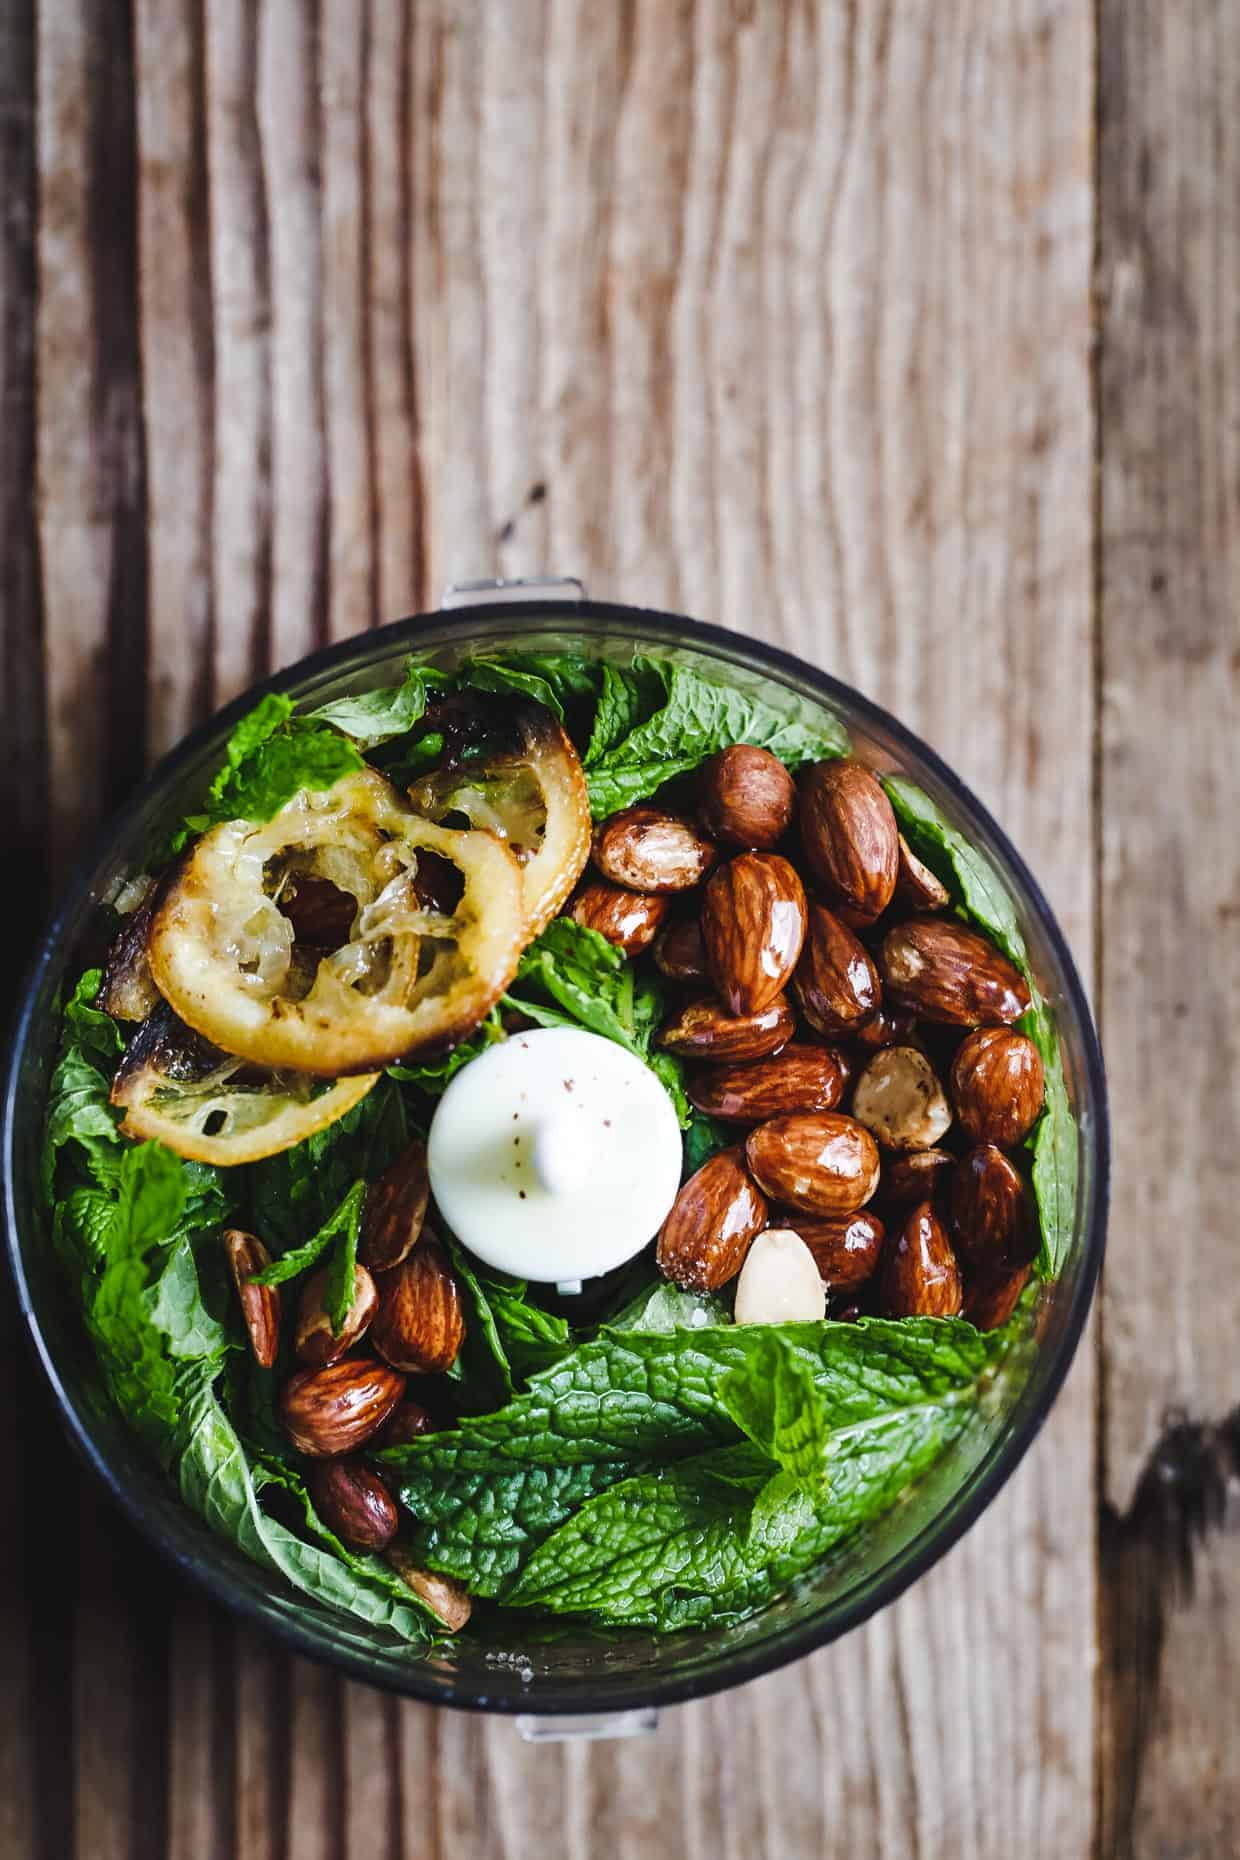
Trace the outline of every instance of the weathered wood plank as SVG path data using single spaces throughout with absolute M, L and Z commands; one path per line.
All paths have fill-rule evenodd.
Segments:
M 1234 824 L 1240 797 L 1240 634 L 1236 621 L 1240 558 L 1233 510 L 1240 457 L 1240 371 L 1236 362 L 1235 293 L 1240 257 L 1235 201 L 1240 179 L 1240 22 L 1232 8 L 1201 0 L 1170 7 L 1105 0 L 1101 12 L 1101 485 L 1103 926 L 1102 1015 L 1113 1094 L 1116 1188 L 1103 1316 L 1106 1612 L 1100 1852 L 1153 1856 L 1234 1852 L 1240 1839 L 1240 1693 L 1236 1681 L 1240 1587 L 1233 1546 L 1220 1538 L 1201 1550 L 1191 1599 L 1183 1594 L 1176 1563 L 1211 1462 L 1225 1476 L 1227 1456 L 1217 1447 L 1193 1465 L 1183 1432 L 1158 1444 L 1171 1408 L 1198 1422 L 1219 1422 L 1239 1404 L 1240 1287 L 1234 1268 L 1240 1042 L 1240 858 Z M 1158 1469 L 1133 1504 L 1141 1467 L 1157 1449 Z

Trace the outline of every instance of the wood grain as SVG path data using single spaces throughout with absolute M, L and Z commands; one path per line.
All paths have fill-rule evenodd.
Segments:
M 1179 1567 L 1218 1447 L 1196 1464 L 1186 1432 L 1163 1436 L 1169 1409 L 1194 1422 L 1219 1422 L 1239 1404 L 1240 1283 L 1234 1269 L 1240 1048 L 1240 850 L 1233 824 L 1240 801 L 1240 632 L 1236 623 L 1240 560 L 1234 515 L 1240 452 L 1240 376 L 1235 345 L 1235 295 L 1240 255 L 1234 203 L 1240 180 L 1240 22 L 1232 9 L 1195 0 L 1168 9 L 1140 1 L 1102 6 L 1101 268 L 1102 876 L 1102 1019 L 1114 1094 L 1116 1193 L 1103 1309 L 1107 1608 L 1100 1851 L 1150 1856 L 1234 1852 L 1240 1842 L 1240 1581 L 1232 1542 L 1216 1536 L 1199 1545 L 1189 1594 Z M 1150 1455 L 1156 1460 L 1143 1492 L 1136 1488 Z

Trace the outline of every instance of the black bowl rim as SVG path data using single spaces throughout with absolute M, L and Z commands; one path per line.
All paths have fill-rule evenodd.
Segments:
M 601 1712 L 677 1704 L 732 1688 L 793 1662 L 843 1636 L 899 1597 L 959 1541 L 1007 1482 L 1043 1426 L 1077 1352 L 1103 1259 L 1109 1198 L 1110 1136 L 1104 1067 L 1094 1022 L 1071 951 L 1039 883 L 992 814 L 936 752 L 891 714 L 852 686 L 780 647 L 684 615 L 604 601 L 546 599 L 496 599 L 413 615 L 324 647 L 253 685 L 203 722 L 164 755 L 126 803 L 92 835 L 24 978 L 16 1012 L 5 1084 L 0 1148 L 7 1250 L 23 1316 L 74 1448 L 144 1538 L 224 1606 L 301 1654 L 384 1691 L 462 1710 L 541 1717 L 591 1712 L 579 1694 L 539 1688 L 533 1698 L 498 1687 L 495 1694 L 461 1693 L 453 1686 L 422 1679 L 422 1665 L 411 1662 L 407 1674 L 373 1670 L 365 1654 L 323 1644 L 309 1624 L 272 1618 L 209 1559 L 177 1543 L 112 1469 L 92 1433 L 89 1416 L 64 1384 L 33 1305 L 20 1253 L 14 1173 L 18 1080 L 43 975 L 57 954 L 64 926 L 91 892 L 91 879 L 150 798 L 217 733 L 231 726 L 263 697 L 330 671 L 368 644 L 415 647 L 427 626 L 463 635 L 480 622 L 533 622 L 570 628 L 574 617 L 607 622 L 639 641 L 646 635 L 661 645 L 669 628 L 686 647 L 729 654 L 739 645 L 773 673 L 811 682 L 827 703 L 841 703 L 888 735 L 930 770 L 950 794 L 979 817 L 1023 886 L 1059 963 L 1082 1034 L 1087 1091 L 1095 1122 L 1094 1206 L 1084 1256 L 1055 1356 L 1037 1396 L 990 1455 L 967 1498 L 943 1526 L 935 1520 L 909 1548 L 898 1571 L 861 1598 L 786 1640 L 723 1660 L 719 1671 L 644 1683 L 633 1675 L 592 1708 Z

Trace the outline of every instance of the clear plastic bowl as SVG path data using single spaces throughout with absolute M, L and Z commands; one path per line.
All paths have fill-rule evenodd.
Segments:
M 5 1096 L 3 1143 L 8 1242 L 19 1299 L 71 1438 L 135 1524 L 178 1566 L 229 1607 L 305 1653 L 365 1681 L 433 1703 L 497 1712 L 572 1715 L 592 1730 L 594 1713 L 628 1713 L 733 1686 L 799 1657 L 844 1633 L 899 1595 L 961 1536 L 1012 1473 L 1051 1408 L 1081 1334 L 1104 1248 L 1109 1138 L 1102 1062 L 1084 994 L 1062 934 L 1033 877 L 995 822 L 936 755 L 887 714 L 847 687 L 780 650 L 678 616 L 587 601 L 512 600 L 506 596 L 397 623 L 316 654 L 251 691 L 195 732 L 163 761 L 81 864 L 36 959 L 20 1004 Z M 623 658 L 635 647 L 710 663 L 715 674 L 744 684 L 772 683 L 841 718 L 861 758 L 920 783 L 951 821 L 988 854 L 1014 899 L 1035 976 L 1056 1017 L 1079 1135 L 1079 1188 L 1073 1241 L 1060 1280 L 1041 1294 L 1033 1343 L 970 1430 L 901 1502 L 761 1613 L 737 1626 L 668 1636 L 571 1630 L 545 1639 L 517 1616 L 486 1640 L 468 1635 L 452 1646 L 415 1658 L 391 1637 L 310 1603 L 212 1533 L 180 1500 L 120 1421 L 94 1394 L 88 1342 L 56 1272 L 37 1186 L 44 1103 L 57 1034 L 54 1006 L 60 984 L 80 967 L 102 901 L 121 876 L 139 867 L 144 848 L 202 793 L 234 722 L 267 690 L 317 704 L 347 691 L 394 682 L 410 648 L 453 655 L 541 647 Z

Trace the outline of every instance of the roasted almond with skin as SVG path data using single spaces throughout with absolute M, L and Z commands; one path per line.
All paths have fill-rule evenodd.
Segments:
M 805 945 L 793 979 L 793 991 L 810 1026 L 829 1038 L 849 1035 L 859 1030 L 879 1008 L 881 992 L 875 965 L 855 934 L 831 911 L 813 902 L 808 905 Z
M 679 982 L 708 982 L 709 976 L 699 920 L 685 919 L 668 924 L 654 941 L 653 956 L 656 968 L 667 978 Z
M 879 1180 L 879 1153 L 872 1135 L 855 1119 L 833 1112 L 775 1117 L 751 1132 L 745 1147 L 750 1172 L 765 1194 L 789 1207 L 811 1214 L 842 1215 L 854 1212 L 871 1198 Z
M 578 924 L 596 931 L 630 957 L 641 954 L 653 943 L 672 907 L 672 900 L 669 894 L 637 892 L 602 880 L 586 884 L 568 907 L 568 913 Z
M 880 1180 L 879 1197 L 884 1209 L 892 1211 L 913 1206 L 925 1200 L 939 1201 L 948 1194 L 957 1159 L 953 1154 L 941 1148 L 928 1148 L 894 1155 L 885 1160 Z
M 893 1010 L 881 1005 L 876 1013 L 851 1032 L 850 1037 L 863 1049 L 875 1051 L 885 1046 L 911 1043 L 916 1026 L 916 1019 L 912 1014 Z
M 400 1266 L 381 1278 L 379 1309 L 371 1326 L 370 1344 L 392 1367 L 412 1373 L 439 1373 L 451 1367 L 459 1351 L 465 1332 L 460 1291 L 444 1250 L 437 1241 L 426 1236 Z
M 713 874 L 706 887 L 701 917 L 701 932 L 709 970 L 717 992 L 729 1012 L 735 1016 L 758 1013 L 781 993 L 800 957 L 806 933 L 806 899 L 799 875 L 786 859 L 771 853 L 744 853 L 732 859 Z
M 904 836 L 900 834 L 898 872 L 895 894 L 895 902 L 912 912 L 931 912 L 944 909 L 950 901 L 950 893 L 929 867 L 914 853 Z
M 841 1102 L 847 1083 L 847 1070 L 833 1048 L 792 1043 L 768 1060 L 741 1065 L 712 1067 L 694 1076 L 687 1087 L 690 1100 L 702 1112 L 725 1121 L 758 1123 L 778 1114 L 832 1110 Z
M 438 1431 L 439 1424 L 422 1405 L 411 1399 L 404 1399 L 397 1407 L 371 1443 L 372 1447 L 384 1449 L 405 1445 L 430 1433 Z
M 320 1462 L 307 1472 L 306 1483 L 316 1511 L 325 1524 L 350 1547 L 365 1552 L 383 1551 L 395 1536 L 399 1523 L 398 1507 L 378 1474 L 359 1461 L 339 1459 Z
M 281 1424 L 295 1448 L 309 1458 L 331 1458 L 354 1453 L 377 1433 L 403 1396 L 406 1379 L 386 1364 L 367 1358 L 348 1357 L 325 1368 L 300 1370 L 287 1382 L 278 1402 Z
M 778 1052 L 794 1033 L 794 1017 L 785 996 L 779 995 L 758 1013 L 737 1017 L 729 1016 L 715 999 L 709 997 L 689 1003 L 659 1031 L 658 1044 L 669 1051 L 688 1058 L 723 1062 L 759 1059 Z
M 925 917 L 894 926 L 883 939 L 879 962 L 887 1002 L 936 1023 L 961 1026 L 998 1025 L 1015 1021 L 1030 1005 L 1029 987 L 1017 968 L 979 933 L 948 919 Z
M 831 901 L 846 910 L 855 926 L 875 922 L 892 900 L 899 870 L 899 833 L 890 801 L 876 777 L 861 763 L 849 758 L 814 764 L 801 778 L 798 809 L 801 838 L 809 866 Z
M 735 1277 L 756 1234 L 767 1224 L 767 1204 L 746 1170 L 740 1147 L 722 1151 L 713 1156 L 683 1185 L 659 1235 L 656 1254 L 659 1271 L 685 1290 L 714 1291 Z
M 1018 1260 L 1028 1252 L 1028 1214 L 1024 1181 L 1012 1162 L 994 1145 L 981 1145 L 958 1161 L 951 1179 L 950 1210 L 956 1249 L 969 1265 L 980 1268 L 993 1267 L 997 1260 Z
M 798 1215 L 791 1217 L 790 1223 L 809 1249 L 822 1279 L 833 1293 L 853 1288 L 868 1281 L 878 1269 L 886 1233 L 883 1222 L 866 1208 L 847 1215 L 812 1217 Z
M 716 861 L 716 849 L 689 822 L 652 807 L 636 805 L 602 822 L 595 830 L 591 857 L 601 874 L 616 885 L 643 892 L 677 892 L 697 885 Z
M 768 750 L 738 743 L 715 753 L 703 765 L 698 776 L 699 816 L 706 831 L 715 840 L 747 850 L 769 850 L 779 842 L 790 826 L 796 803 L 796 787 L 786 767 Z
M 959 1315 L 962 1304 L 962 1283 L 958 1263 L 945 1228 L 927 1200 L 914 1209 L 889 1243 L 883 1266 L 880 1291 L 883 1307 L 891 1316 L 923 1316 L 941 1317 Z
M 853 1091 L 852 1114 L 888 1149 L 899 1151 L 933 1148 L 952 1123 L 952 1109 L 927 1056 L 916 1047 L 892 1045 L 876 1052 L 860 1075 Z
M 414 1247 L 422 1231 L 429 1198 L 429 1180 L 426 1147 L 421 1138 L 411 1141 L 369 1188 L 366 1196 L 359 1246 L 359 1259 L 372 1272 L 386 1272 L 400 1264 Z
M 1023 1141 L 1041 1111 L 1044 1093 L 1044 1067 L 1039 1051 L 1030 1038 L 1006 1026 L 977 1028 L 962 1041 L 952 1066 L 950 1080 L 954 1105 L 962 1128 L 973 1143 L 1010 1148 Z
M 268 1249 L 254 1236 L 241 1230 L 229 1229 L 224 1232 L 224 1245 L 231 1276 L 236 1289 L 251 1350 L 257 1363 L 268 1370 L 272 1367 L 278 1354 L 281 1319 L 281 1292 L 278 1286 L 257 1286 L 249 1281 L 272 1264 Z
M 1029 1263 L 1013 1265 L 1002 1262 L 997 1267 L 985 1268 L 973 1277 L 964 1294 L 963 1316 L 980 1330 L 999 1329 L 1009 1320 L 1030 1278 L 1032 1269 Z
M 324 1302 L 330 1268 L 320 1268 L 307 1280 L 302 1295 L 295 1335 L 295 1351 L 300 1361 L 320 1368 L 337 1361 L 348 1353 L 367 1330 L 378 1308 L 379 1298 L 374 1279 L 364 1266 L 355 1265 L 352 1299 L 339 1332 L 334 1332 Z
M 472 1602 L 468 1592 L 461 1584 L 451 1577 L 425 1569 L 416 1564 L 410 1552 L 394 1544 L 388 1547 L 385 1559 L 404 1583 L 437 1617 L 448 1631 L 455 1633 L 466 1625 L 472 1612 Z

